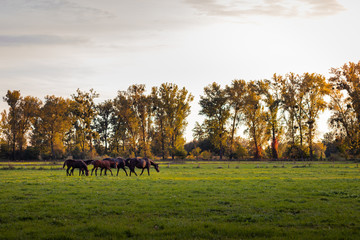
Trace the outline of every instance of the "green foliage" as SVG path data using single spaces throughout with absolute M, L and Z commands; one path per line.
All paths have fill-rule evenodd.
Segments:
M 185 159 L 187 157 L 188 153 L 184 148 L 179 148 L 181 149 L 176 149 L 174 156 L 175 156 L 180 159 Z

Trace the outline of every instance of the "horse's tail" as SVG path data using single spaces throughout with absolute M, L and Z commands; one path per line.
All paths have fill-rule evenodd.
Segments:
M 69 160 L 65 160 L 63 165 L 63 169 L 64 168 L 66 164 L 68 161 Z

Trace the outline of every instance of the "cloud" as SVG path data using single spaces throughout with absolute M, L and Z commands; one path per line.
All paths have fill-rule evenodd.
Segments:
M 64 37 L 53 35 L 0 35 L 0 46 L 20 46 L 27 45 L 25 46 L 34 45 L 71 45 L 84 43 L 89 42 L 85 39 L 76 37 Z
M 85 27 L 94 29 L 100 22 L 107 21 L 113 17 L 108 11 L 95 6 L 90 6 L 82 1 L 80 0 L 72 1 L 74 0 L 0 0 L 1 5 L 0 10 L 0 24 L 1 34 L 6 35 L 79 35 Z
M 108 11 L 102 10 L 98 8 L 89 7 L 84 5 L 77 2 L 65 0 L 6 0 L 0 4 L 3 4 L 0 12 L 9 13 L 15 12 L 20 13 L 25 13 L 29 14 L 33 13 L 38 14 L 42 12 L 49 12 L 56 13 L 56 15 L 60 14 L 64 12 L 68 13 L 72 13 L 74 17 L 81 18 L 85 19 L 86 18 L 90 19 L 94 17 L 110 17 L 111 15 Z
M 231 0 L 226 3 L 214 0 L 186 0 L 184 1 L 201 13 L 210 16 L 235 17 L 266 16 L 291 17 L 306 17 L 327 16 L 334 15 L 345 10 L 344 6 L 340 4 L 337 0 L 252 0 Z
M 309 10 L 308 15 L 313 16 L 325 16 L 334 15 L 345 10 L 346 10 L 344 6 L 340 4 L 337 0 L 302 0 L 303 3 L 308 5 L 310 9 Z

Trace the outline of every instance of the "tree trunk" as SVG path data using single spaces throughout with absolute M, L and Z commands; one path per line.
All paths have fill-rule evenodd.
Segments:
M 235 131 L 236 121 L 237 111 L 235 111 L 232 125 L 231 133 L 230 148 L 230 160 L 232 160 L 233 156 L 233 152 L 234 148 L 233 143 L 234 145 L 234 137 Z
M 258 145 L 257 139 L 256 136 L 255 127 L 253 131 L 253 136 L 255 148 L 254 158 L 257 159 L 261 159 L 262 155 L 261 151 L 261 147 L 259 146 Z
M 50 142 L 51 148 L 52 159 L 56 158 L 55 157 L 55 155 L 54 148 L 53 139 L 51 138 Z
M 272 126 L 272 145 L 271 143 L 272 151 L 272 158 L 275 160 L 279 159 L 278 158 L 278 143 L 275 132 L 275 128 L 276 127 Z
M 309 128 L 309 147 L 310 159 L 312 162 L 313 158 L 313 153 L 312 138 L 313 138 L 312 133 L 312 125 L 310 125 Z
M 162 158 L 164 161 L 165 157 L 165 141 L 164 137 L 165 138 L 164 136 L 163 123 L 161 119 L 160 121 L 161 136 L 162 152 Z

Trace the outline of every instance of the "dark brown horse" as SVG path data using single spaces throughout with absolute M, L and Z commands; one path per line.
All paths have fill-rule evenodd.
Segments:
M 150 171 L 150 166 L 153 165 L 156 171 L 159 172 L 159 165 L 154 162 L 154 161 L 147 158 L 138 159 L 136 158 L 129 158 L 131 159 L 126 159 L 126 166 L 128 166 L 130 170 L 130 177 L 132 172 L 137 176 L 136 172 L 135 171 L 135 167 L 142 169 L 140 176 L 143 174 L 145 168 L 147 169 L 148 173 L 149 176 L 150 174 L 149 169 Z
M 95 176 L 97 176 L 97 171 L 100 166 L 101 171 L 100 174 L 101 177 L 102 170 L 105 169 L 110 171 L 112 176 L 113 176 L 112 172 L 110 168 L 111 168 L 111 164 L 113 164 L 108 160 L 95 160 L 90 163 L 94 165 L 94 168 L 92 170 L 91 175 L 92 175 L 94 170 L 95 170 Z M 106 170 L 105 173 L 104 175 L 106 175 Z
M 116 158 L 115 161 L 117 161 L 117 177 L 120 169 L 120 168 L 124 170 L 123 171 L 127 174 L 125 175 L 128 176 L 127 172 L 125 168 L 126 164 L 125 161 L 126 160 L 120 157 Z
M 116 166 L 112 165 L 111 167 L 113 168 L 117 168 L 117 177 L 120 169 L 120 168 L 124 170 L 123 171 L 127 174 L 125 175 L 128 176 L 127 172 L 125 167 L 126 167 L 125 159 L 124 159 L 120 157 L 116 158 L 106 158 L 102 160 L 107 160 L 117 164 Z
M 106 158 L 102 160 L 104 161 L 108 161 L 110 162 L 110 166 L 111 168 L 115 168 L 116 169 L 118 164 L 116 160 L 117 159 L 110 158 Z M 105 169 L 105 171 L 104 175 L 106 175 L 107 169 Z M 103 169 L 101 169 L 100 174 L 101 175 Z
M 78 168 L 79 170 L 79 177 L 82 171 L 84 174 L 84 170 L 87 177 L 89 174 L 89 172 L 87 166 L 85 162 L 81 160 L 72 160 L 68 159 L 70 160 L 66 160 L 63 165 L 63 169 L 64 168 L 66 164 L 67 168 L 67 176 L 75 175 L 73 173 L 75 168 Z M 70 168 L 72 170 L 69 172 Z

